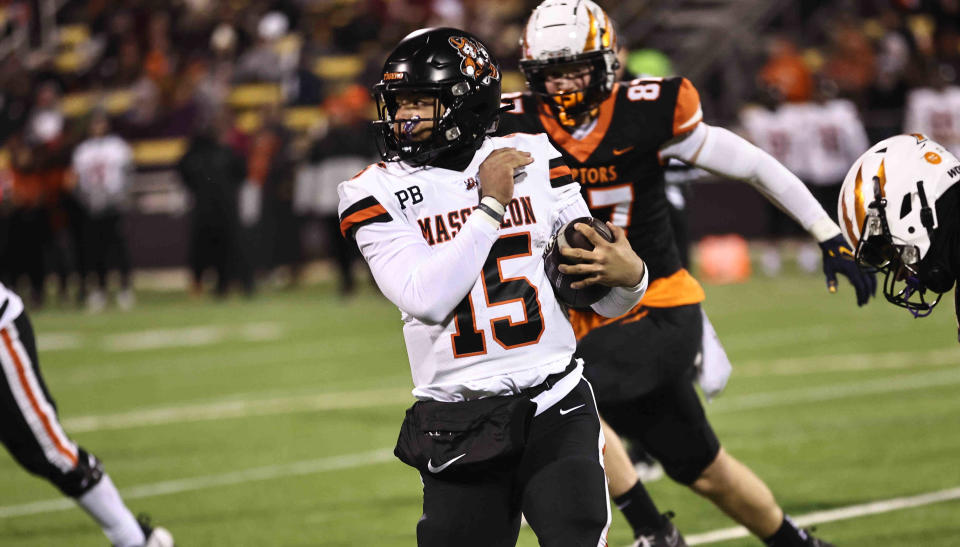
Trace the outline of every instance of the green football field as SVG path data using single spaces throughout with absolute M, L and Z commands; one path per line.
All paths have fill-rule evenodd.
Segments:
M 34 314 L 42 367 L 68 434 L 102 459 L 134 513 L 145 512 L 170 529 L 181 546 L 413 546 L 421 492 L 418 475 L 391 456 L 404 409 L 410 404 L 410 377 L 396 309 L 370 288 L 350 302 L 342 302 L 327 284 L 292 291 L 264 292 L 252 300 L 198 301 L 176 293 L 143 293 L 135 311 L 90 315 L 77 311 L 50 309 Z M 848 284 L 836 295 L 827 294 L 820 276 L 788 274 L 776 279 L 757 277 L 742 285 L 707 286 L 706 307 L 735 366 L 727 392 L 706 406 L 724 446 L 765 479 L 789 514 L 818 521 L 818 534 L 841 546 L 955 546 L 960 544 L 960 360 L 951 296 L 931 318 L 915 321 L 906 312 L 878 300 L 859 310 Z M 0 458 L 0 546 L 103 546 L 107 542 L 93 522 L 48 484 L 24 473 L 5 452 Z M 717 510 L 682 487 L 665 479 L 648 485 L 660 508 L 677 512 L 676 522 L 692 544 L 761 545 L 757 540 L 717 531 L 735 526 Z M 610 546 L 630 545 L 630 530 L 615 509 Z M 537 545 L 533 533 L 524 528 L 519 545 Z

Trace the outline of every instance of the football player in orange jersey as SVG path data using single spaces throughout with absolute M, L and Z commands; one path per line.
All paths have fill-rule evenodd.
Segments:
M 501 121 L 500 133 L 547 133 L 575 175 L 593 216 L 623 227 L 632 246 L 648 262 L 652 283 L 640 304 L 619 318 L 607 319 L 585 310 L 570 310 L 578 341 L 578 353 L 588 364 L 585 373 L 595 387 L 601 415 L 625 438 L 637 441 L 662 463 L 669 476 L 704 496 L 770 546 L 829 545 L 797 528 L 779 507 L 768 487 L 748 468 L 724 451 L 710 426 L 692 383 L 696 363 L 704 354 L 723 355 L 722 351 L 703 351 L 704 332 L 709 326 L 699 306 L 705 295 L 701 287 L 681 265 L 668 216 L 663 177 L 663 161 L 672 157 L 724 176 L 751 183 L 796 220 L 821 244 L 828 290 L 837 291 L 836 273 L 844 274 L 855 287 L 858 304 L 865 304 L 875 289 L 875 278 L 858 270 L 839 229 L 799 179 L 769 155 L 729 131 L 703 123 L 698 92 L 686 78 L 656 78 L 617 82 L 616 32 L 606 12 L 589 0 L 546 0 L 532 13 L 523 36 L 521 65 L 530 91 L 504 97 L 514 105 Z M 612 496 L 633 526 L 638 545 L 684 545 L 669 519 L 661 516 L 640 483 L 614 433 L 607 431 L 606 465 Z M 704 362 L 704 374 L 709 377 L 718 369 L 715 362 Z M 725 383 L 724 357 L 716 386 Z M 572 265 L 567 272 L 588 271 Z

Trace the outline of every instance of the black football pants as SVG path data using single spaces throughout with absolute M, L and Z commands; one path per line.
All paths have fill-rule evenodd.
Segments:
M 708 420 L 693 384 L 695 359 L 702 346 L 702 318 L 699 304 L 668 308 L 648 308 L 648 314 L 639 320 L 622 324 L 615 323 L 594 329 L 580 340 L 576 354 L 586 361 L 584 373 L 595 388 L 601 415 L 622 438 L 637 442 L 662 464 L 667 474 L 675 481 L 688 485 L 695 481 L 717 456 L 720 444 Z
M 97 483 L 103 474 L 98 460 L 87 453 L 66 436 L 59 422 L 55 404 L 40 373 L 33 330 L 27 315 L 24 311 L 12 324 L 0 329 L 0 441 L 18 463 L 31 473 L 47 479 L 67 496 L 79 497 Z
M 578 386 L 559 402 L 533 419 L 526 447 L 518 465 L 486 474 L 473 480 L 452 481 L 439 479 L 427 473 L 421 473 L 424 487 L 423 514 L 417 526 L 418 545 L 422 547 L 513 547 L 518 539 L 522 511 L 543 547 L 605 546 L 610 516 L 605 474 L 602 465 L 604 443 L 592 392 L 588 383 L 582 379 Z

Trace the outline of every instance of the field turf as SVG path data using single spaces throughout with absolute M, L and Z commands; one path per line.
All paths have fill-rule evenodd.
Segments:
M 145 512 L 173 531 L 179 546 L 410 546 L 419 514 L 420 483 L 417 475 L 390 454 L 405 409 L 410 403 L 410 377 L 396 309 L 369 287 L 353 300 L 342 302 L 328 284 L 288 291 L 265 291 L 252 300 L 192 300 L 178 293 L 143 293 L 135 310 L 94 315 L 53 307 L 31 315 L 40 339 L 41 366 L 66 429 L 77 442 L 99 456 L 135 513 Z M 858 310 L 848 284 L 836 296 L 826 293 L 821 277 L 790 273 L 775 279 L 756 277 L 740 285 L 708 286 L 706 308 L 735 367 L 727 392 L 706 406 L 723 445 L 765 479 L 786 511 L 796 516 L 960 487 L 960 357 L 951 294 L 931 318 L 918 320 L 880 300 Z M 24 473 L 4 451 L 0 456 L 0 545 L 7 547 L 102 546 L 107 542 L 94 523 L 48 484 Z M 909 546 L 942 547 L 960 545 L 960 498 L 950 500 L 840 520 L 819 523 L 817 533 L 841 546 Z M 665 478 L 648 486 L 659 506 L 677 512 L 676 522 L 688 538 L 733 525 L 718 509 Z M 619 547 L 630 544 L 629 528 L 615 509 L 609 545 Z M 754 538 L 724 540 L 717 545 L 761 545 Z M 537 545 L 533 532 L 524 528 L 518 545 Z

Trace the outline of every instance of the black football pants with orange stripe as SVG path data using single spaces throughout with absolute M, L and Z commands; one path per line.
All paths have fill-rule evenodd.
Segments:
M 14 322 L 0 330 L 0 440 L 16 461 L 28 471 L 48 480 L 66 495 L 77 499 L 99 482 L 103 472 L 99 460 L 86 452 L 66 436 L 59 422 L 55 404 L 40 373 L 33 330 L 27 314 L 23 311 Z
M 578 386 L 557 403 L 533 419 L 524 451 L 518 465 L 482 474 L 472 479 L 445 480 L 421 472 L 423 484 L 423 513 L 417 527 L 418 546 L 423 547 L 513 547 L 517 542 L 522 512 L 543 547 L 593 547 L 606 545 L 606 534 L 610 520 L 605 474 L 602 465 L 603 442 L 592 390 L 584 379 Z

